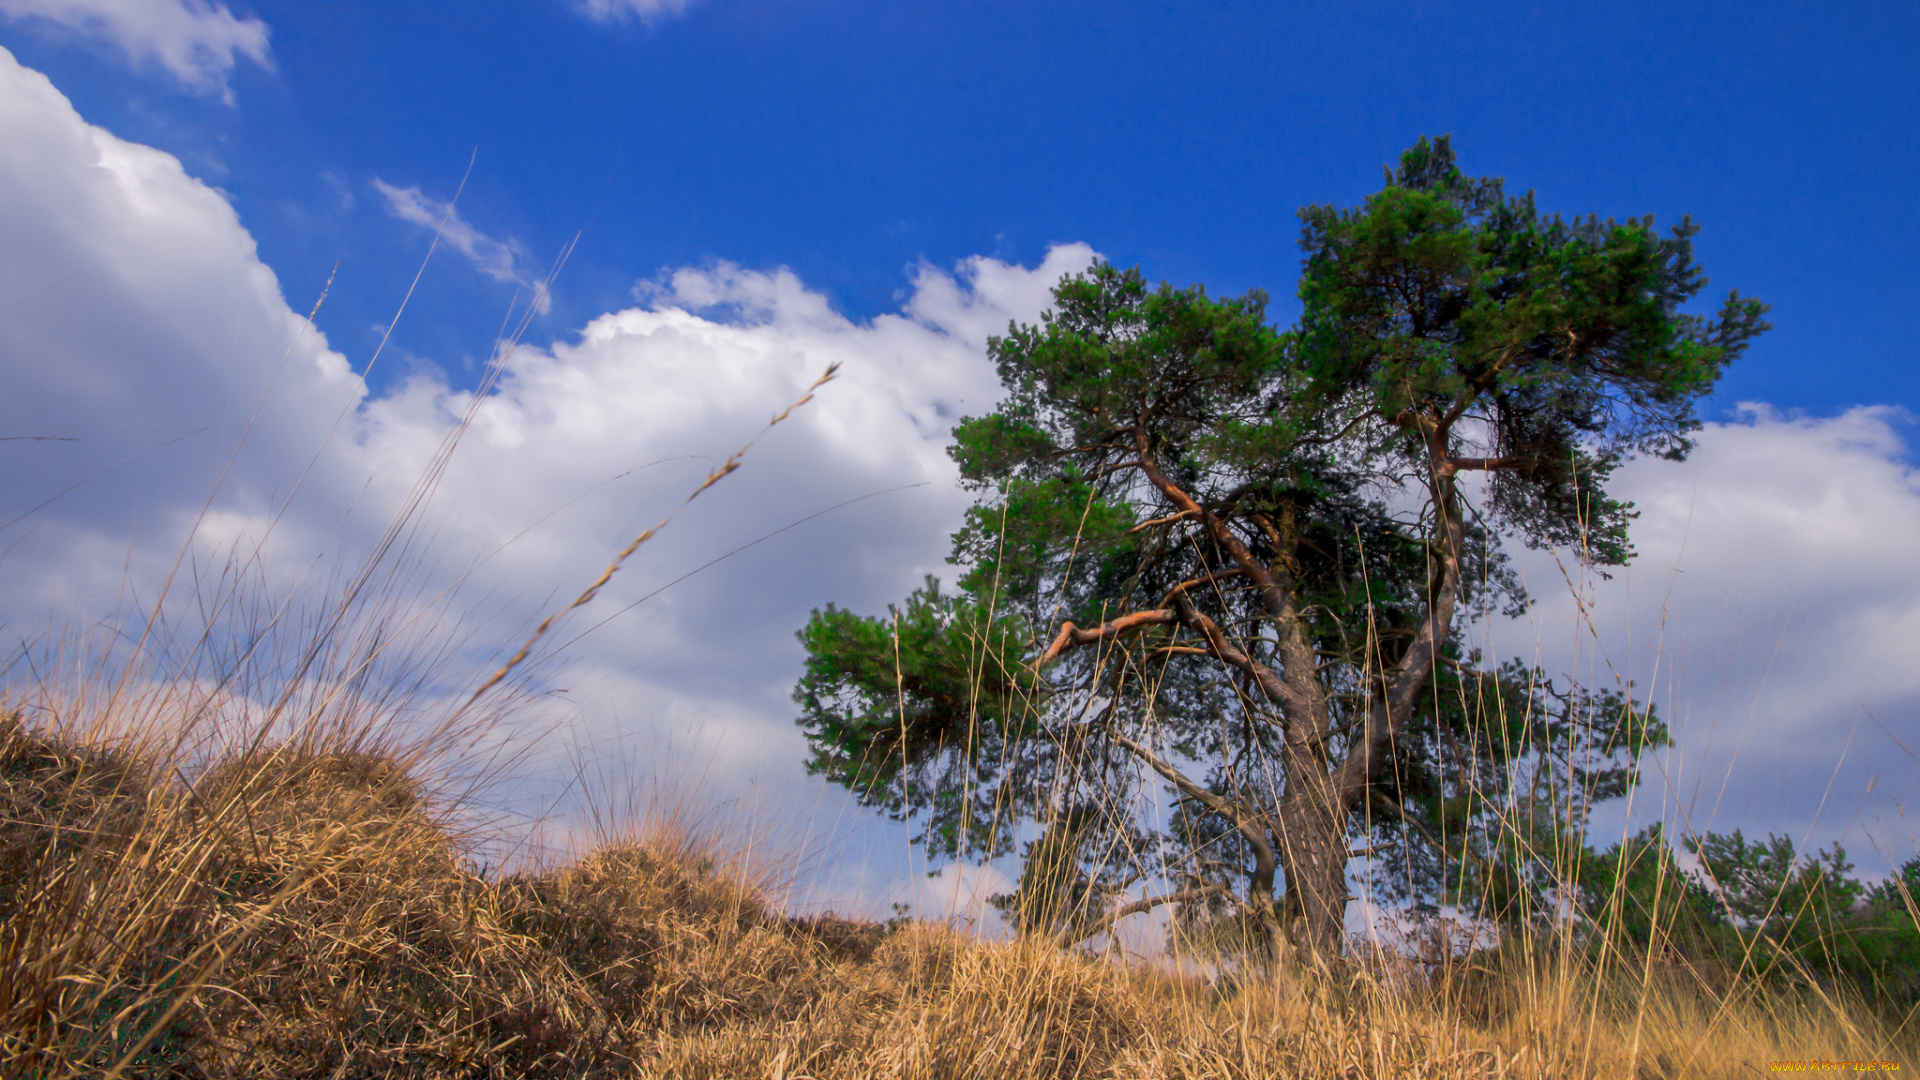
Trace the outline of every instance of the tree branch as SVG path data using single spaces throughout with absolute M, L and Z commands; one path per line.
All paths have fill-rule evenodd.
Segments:
M 1136 533 L 1155 526 L 1167 524 L 1189 518 L 1198 516 L 1198 508 L 1190 510 L 1182 510 L 1176 513 L 1142 522 L 1128 530 L 1129 534 Z
M 1406 725 L 1439 660 L 1441 644 L 1450 631 L 1452 615 L 1456 604 L 1465 537 L 1464 524 L 1452 470 L 1446 467 L 1445 445 L 1436 433 L 1427 438 L 1429 481 L 1443 549 L 1437 553 L 1439 571 L 1427 594 L 1427 615 L 1410 645 L 1387 678 L 1385 692 L 1366 712 L 1364 733 L 1337 770 L 1337 794 L 1342 806 L 1353 807 L 1390 759 L 1395 737 Z
M 1231 643 L 1215 621 L 1196 609 L 1182 597 L 1178 597 L 1182 620 L 1202 634 L 1212 655 L 1255 680 L 1269 699 L 1281 705 L 1286 715 L 1290 717 L 1307 715 L 1298 711 L 1307 707 L 1295 690 L 1269 668 L 1246 654 Z
M 1198 655 L 1212 657 L 1212 652 L 1208 649 L 1191 646 L 1169 645 L 1150 649 L 1148 654 Z
M 1160 603 L 1163 607 L 1173 602 L 1175 598 L 1189 589 L 1209 584 L 1232 577 L 1244 576 L 1244 572 L 1236 567 L 1224 570 L 1217 571 L 1179 583 L 1169 590 Z
M 1514 456 L 1492 458 L 1483 457 L 1463 458 L 1448 457 L 1447 462 L 1456 471 L 1492 471 L 1526 467 L 1530 462 L 1526 458 Z
M 1440 663 L 1450 668 L 1463 678 L 1468 678 L 1478 680 L 1492 680 L 1497 679 L 1496 673 L 1474 668 L 1452 658 L 1442 656 L 1438 658 Z
M 1138 462 L 1150 483 L 1178 508 L 1181 516 L 1192 516 L 1204 523 L 1213 539 L 1226 550 L 1236 566 L 1250 578 L 1258 588 L 1265 606 L 1277 617 L 1283 614 L 1284 603 L 1279 587 L 1265 566 L 1258 561 L 1243 541 L 1216 515 L 1207 510 L 1163 473 L 1150 455 L 1144 425 L 1135 435 L 1139 455 Z
M 1111 727 L 1108 732 L 1114 740 L 1137 756 L 1184 794 L 1231 821 L 1258 853 L 1263 853 L 1267 859 L 1272 857 L 1272 849 L 1257 816 L 1249 814 L 1234 801 L 1200 786 L 1149 748 Z
M 1150 453 L 1143 420 L 1135 436 L 1141 466 L 1149 481 L 1180 510 L 1191 513 L 1202 521 L 1215 541 L 1225 548 L 1236 566 L 1254 585 L 1263 605 L 1279 626 L 1288 679 L 1283 680 L 1224 641 L 1216 626 L 1208 641 L 1218 656 L 1256 678 L 1272 699 L 1280 703 L 1290 725 L 1301 731 L 1323 732 L 1328 726 L 1326 705 L 1319 684 L 1310 641 L 1295 602 L 1292 578 L 1275 575 L 1271 568 L 1257 560 L 1244 541 L 1217 515 L 1202 506 L 1161 472 Z
M 1179 622 L 1179 616 L 1171 610 L 1156 609 L 1129 614 L 1090 629 L 1079 628 L 1071 621 L 1064 621 L 1059 632 L 1036 663 L 1036 668 L 1049 664 L 1070 648 L 1093 643 L 1148 625 L 1167 625 Z
M 1169 903 L 1184 903 L 1216 893 L 1229 891 L 1229 886 L 1223 882 L 1216 882 L 1157 896 L 1146 897 L 1123 905 L 1062 937 L 1058 943 L 1063 947 L 1070 946 L 1104 932 L 1109 932 L 1120 920 L 1132 915 L 1142 913 Z
M 1290 444 L 1289 449 L 1295 448 L 1305 445 L 1321 445 L 1333 443 L 1343 439 L 1362 423 L 1369 419 L 1372 414 L 1367 411 L 1361 411 L 1339 431 L 1330 436 L 1304 436 Z
M 1226 818 L 1246 840 L 1254 856 L 1256 867 L 1250 878 L 1248 900 L 1242 902 L 1258 913 L 1271 932 L 1278 933 L 1269 905 L 1272 901 L 1274 878 L 1278 863 L 1273 845 L 1266 831 L 1266 819 L 1261 815 L 1249 812 L 1238 803 L 1198 785 L 1147 747 L 1112 727 L 1107 728 L 1110 737 L 1137 756 L 1184 794 Z

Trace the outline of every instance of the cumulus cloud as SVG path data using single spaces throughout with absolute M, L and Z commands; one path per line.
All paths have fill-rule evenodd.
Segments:
M 436 501 L 459 509 L 437 533 L 448 551 L 495 554 L 488 572 L 504 582 L 558 588 L 585 584 L 624 540 L 650 524 L 833 362 L 843 364 L 841 377 L 750 452 L 742 468 L 664 531 L 569 630 L 595 633 L 562 653 L 556 674 L 585 727 L 611 738 L 634 723 L 697 732 L 721 772 L 739 778 L 754 772 L 797 784 L 803 752 L 787 698 L 800 656 L 792 635 L 811 608 L 831 602 L 875 608 L 907 591 L 925 573 L 937 570 L 965 501 L 944 446 L 958 416 L 990 407 L 1000 388 L 983 355 L 986 327 L 1038 318 L 1052 281 L 1091 262 L 1092 251 L 1072 245 L 1028 269 L 971 259 L 954 276 L 923 270 L 919 280 L 955 290 L 965 301 L 854 322 L 787 271 L 762 272 L 726 265 L 675 272 L 646 287 L 647 304 L 594 319 L 573 339 L 515 351 L 496 391 L 477 405 L 472 433 L 439 483 Z M 465 392 L 421 380 L 363 407 L 355 447 L 363 473 L 400 481 L 418 471 L 449 419 L 474 403 Z M 851 500 L 858 500 L 683 581 L 682 576 L 760 537 Z M 581 493 L 598 489 L 533 536 L 508 544 L 531 522 Z
M 372 185 L 386 201 L 389 211 L 399 219 L 437 232 L 440 240 L 464 256 L 482 273 L 498 281 L 526 287 L 545 311 L 550 304 L 544 290 L 523 268 L 527 253 L 522 245 L 511 238 L 500 240 L 483 233 L 462 217 L 451 203 L 426 196 L 418 186 L 400 188 L 375 178 Z
M 1913 557 L 1920 530 L 1920 474 L 1910 465 L 1904 438 L 1911 419 L 1893 408 L 1863 406 L 1832 417 L 1791 416 L 1759 404 L 1743 404 L 1734 419 L 1708 425 L 1688 462 L 1635 461 L 1620 472 L 1615 489 L 1637 504 L 1636 561 L 1607 580 L 1581 574 L 1572 562 L 1528 552 L 1518 562 L 1539 602 L 1528 620 L 1493 633 L 1495 647 L 1604 686 L 1632 681 L 1672 724 L 1678 745 L 1662 756 L 1637 800 L 1634 821 L 1662 817 L 1693 829 L 1777 831 L 1822 844 L 1838 840 L 1883 869 L 1883 848 L 1910 853 L 1917 837 L 1902 812 L 1920 792 L 1920 562 Z
M 9 240 L 0 251 L 0 292 L 10 303 L 0 322 L 0 348 L 10 385 L 0 420 L 11 432 L 54 437 L 59 441 L 7 442 L 4 522 L 53 497 L 45 509 L 11 525 L 0 541 L 11 571 L 2 590 L 50 604 L 84 589 L 94 558 L 126 563 L 132 518 L 148 536 L 179 526 L 183 481 L 206 488 L 228 449 L 252 426 L 251 451 L 229 479 L 236 504 L 267 505 L 288 479 L 274 470 L 319 444 L 332 420 L 348 413 L 365 390 L 348 365 L 294 314 L 228 202 L 186 174 L 177 159 L 87 125 L 48 80 L 0 53 L 0 226 Z M 70 496 L 54 498 L 71 483 L 83 481 Z
M 1085 245 L 1057 246 L 1035 267 L 975 257 L 952 269 L 912 267 L 900 310 L 868 320 L 848 319 L 791 272 L 720 264 L 669 271 L 638 286 L 634 305 L 506 357 L 498 383 L 480 399 L 424 370 L 379 397 L 295 314 L 231 206 L 166 155 L 88 125 L 46 79 L 0 56 L 0 349 L 10 382 L 0 421 L 8 431 L 77 441 L 0 442 L 0 615 L 15 632 L 74 605 L 110 603 L 121 590 L 146 603 L 198 521 L 200 550 L 259 541 L 267 579 L 282 584 L 355 562 L 411 495 L 465 415 L 473 422 L 418 517 L 417 587 L 430 593 L 462 581 L 476 600 L 458 619 L 465 643 L 511 650 L 539 615 L 554 610 L 834 361 L 843 375 L 755 447 L 740 470 L 682 512 L 597 598 L 552 634 L 537 676 L 568 737 L 537 742 L 519 764 L 534 786 L 563 787 L 581 749 L 653 745 L 644 770 L 697 776 L 715 798 L 752 796 L 821 833 L 864 830 L 805 900 L 874 913 L 874 893 L 896 896 L 927 912 L 1005 885 L 989 871 L 913 888 L 900 833 L 804 778 L 789 692 L 802 656 L 792 632 L 826 602 L 874 612 L 938 571 L 967 501 L 944 450 L 954 421 L 990 408 L 1001 392 L 983 346 L 1011 320 L 1036 321 L 1056 280 L 1095 258 Z M 1827 838 L 1916 795 L 1916 770 L 1887 735 L 1916 729 L 1920 569 L 1901 543 L 1920 533 L 1920 486 L 1903 456 L 1901 417 L 1882 409 L 1804 419 L 1757 409 L 1706 430 L 1689 463 L 1636 462 L 1621 473 L 1621 489 L 1640 504 L 1638 564 L 1586 591 L 1587 627 L 1551 559 L 1528 553 L 1520 563 L 1542 600 L 1529 622 L 1492 630 L 1496 650 L 1595 679 L 1631 677 L 1654 693 L 1682 740 L 1646 797 L 1705 826 L 1820 827 Z M 244 432 L 250 432 L 206 519 L 198 512 Z M 1819 799 L 1837 764 L 1841 796 Z
M 136 64 L 156 63 L 191 89 L 232 97 L 226 81 L 239 59 L 244 58 L 271 70 L 268 26 L 256 17 L 239 18 L 217 0 L 0 0 L 0 12 L 13 19 L 39 20 L 86 36 L 99 37 L 117 46 Z
M 637 18 L 645 22 L 651 22 L 659 18 L 678 14 L 695 4 L 696 0 L 583 0 L 580 9 L 591 18 L 600 21 L 615 21 L 630 18 Z
M 294 582 L 317 566 L 352 565 L 410 496 L 463 415 L 474 422 L 418 519 L 437 559 L 420 567 L 419 588 L 432 592 L 460 576 L 487 602 L 461 623 L 468 640 L 510 649 L 531 620 L 583 586 L 632 535 L 659 516 L 832 362 L 842 376 L 753 450 L 742 469 L 688 510 L 550 641 L 557 649 L 539 675 L 585 745 L 616 741 L 640 732 L 673 732 L 692 758 L 712 760 L 716 787 L 805 791 L 788 693 L 800 654 L 792 634 L 811 608 L 831 601 L 876 608 L 937 568 L 963 502 L 943 446 L 955 418 L 991 407 L 999 388 L 983 353 L 985 335 L 1039 316 L 1053 281 L 1093 260 L 1086 246 L 1061 246 L 1032 268 L 972 258 L 950 272 L 918 267 L 902 312 L 851 321 L 790 272 L 717 265 L 668 273 L 639 289 L 646 299 L 548 345 L 515 350 L 492 391 L 479 400 L 425 372 L 379 397 L 291 309 L 230 205 L 165 155 L 87 125 L 46 79 L 5 56 L 0 69 L 0 225 L 14 241 L 0 251 L 0 298 L 28 297 L 0 320 L 0 356 L 8 357 L 10 392 L 0 423 L 77 442 L 2 443 L 14 457 L 0 482 L 0 522 L 79 484 L 1 533 L 0 604 L 14 627 L 67 605 L 109 602 L 122 588 L 145 601 L 193 528 L 196 552 L 271 539 L 259 555 L 271 581 Z M 251 431 L 208 516 L 198 512 L 243 431 Z M 774 531 L 830 510 L 706 571 L 687 574 Z M 410 213 L 434 207 L 389 185 L 381 193 Z M 535 752 L 526 767 L 565 777 L 566 762 Z M 451 230 L 457 247 L 485 256 L 478 232 Z M 867 822 L 840 807 L 836 821 Z

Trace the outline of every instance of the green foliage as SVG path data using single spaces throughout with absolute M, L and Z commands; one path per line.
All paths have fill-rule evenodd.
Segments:
M 1562 888 L 1570 865 L 1583 854 L 1586 818 L 1593 805 L 1625 796 L 1637 782 L 1643 753 L 1673 744 L 1667 728 L 1650 707 L 1617 692 L 1558 686 L 1542 672 L 1511 661 L 1496 672 L 1476 673 L 1447 668 L 1436 675 L 1416 719 L 1399 740 L 1392 777 L 1375 791 L 1372 843 L 1378 854 L 1369 881 L 1376 896 L 1409 900 L 1426 912 L 1448 905 L 1506 926 L 1544 926 L 1561 916 Z
M 1722 941 L 1715 931 L 1720 919 L 1711 890 L 1682 868 L 1664 827 L 1657 822 L 1601 852 L 1580 851 L 1577 865 L 1570 866 L 1579 912 L 1589 920 L 1592 941 L 1659 951 L 1676 948 L 1680 955 L 1697 958 L 1715 955 Z
M 1743 929 L 1774 932 L 1768 936 L 1783 940 L 1792 937 L 1796 926 L 1820 922 L 1831 923 L 1836 912 L 1849 909 L 1864 896 L 1864 888 L 1848 876 L 1852 866 L 1839 845 L 1816 852 L 1810 859 L 1797 856 L 1791 838 L 1774 835 L 1764 842 L 1748 842 L 1737 828 L 1731 835 L 1711 834 L 1685 841 L 1687 849 L 1699 859 L 1702 875 L 1711 883 L 1731 922 Z
M 1858 905 L 1848 928 L 1848 942 L 1856 957 L 1856 971 L 1863 971 L 1880 990 L 1899 1002 L 1920 1003 L 1920 854 L 1914 855 L 1884 881 L 1866 890 L 1864 900 Z
M 1683 838 L 1680 846 L 1695 859 L 1691 870 L 1684 867 L 1666 832 L 1657 824 L 1599 854 L 1588 851 L 1570 873 L 1591 940 L 1679 957 L 1691 964 L 1775 980 L 1849 984 L 1871 998 L 1905 1008 L 1920 1004 L 1920 904 L 1920 856 L 1914 856 L 1886 880 L 1870 887 L 1857 879 L 1842 847 L 1836 844 L 1805 855 L 1784 835 L 1749 842 L 1740 831 Z
M 1711 320 L 1682 311 L 1706 282 L 1692 257 L 1690 221 L 1659 237 L 1650 222 L 1548 219 L 1496 180 L 1464 177 L 1446 139 L 1419 142 L 1362 207 L 1303 210 L 1302 322 L 1287 333 L 1269 325 L 1264 292 L 1220 299 L 1104 264 L 1061 282 L 1040 325 L 1015 325 L 988 345 L 1007 395 L 992 413 L 960 421 L 951 453 L 977 501 L 954 538 L 957 593 L 929 584 L 881 619 L 825 608 L 799 633 L 810 658 L 797 696 L 815 770 L 897 817 L 917 820 L 931 852 L 985 858 L 1012 849 L 1017 822 L 1057 823 L 1080 807 L 1100 807 L 1075 833 L 1076 888 L 1152 875 L 1262 895 L 1275 851 L 1292 860 L 1308 839 L 1284 833 L 1287 792 L 1323 789 L 1333 801 L 1313 842 L 1337 859 L 1349 837 L 1365 837 L 1413 901 L 1476 904 L 1521 922 L 1543 916 L 1531 903 L 1595 801 L 1620 796 L 1635 782 L 1640 754 L 1667 741 L 1664 725 L 1626 694 L 1591 693 L 1515 666 L 1482 672 L 1457 638 L 1455 610 L 1486 618 L 1527 604 L 1500 544 L 1572 545 L 1601 566 L 1628 559 L 1631 508 L 1605 490 L 1613 469 L 1630 454 L 1684 455 L 1700 398 L 1764 324 L 1764 305 L 1732 295 Z M 1155 786 L 1178 775 L 1171 818 L 1157 830 Z M 1027 849 L 1051 862 L 1063 851 L 1052 828 Z M 1009 911 L 1053 904 L 1047 889 L 1024 889 Z
M 1054 556 L 1061 536 L 1078 536 L 1088 552 L 1123 552 L 1127 545 L 1126 532 L 1136 520 L 1131 506 L 1107 501 L 1088 481 L 1066 469 L 1063 474 L 1040 480 L 1010 478 L 999 484 L 997 505 L 977 505 L 969 510 L 964 528 L 954 535 L 954 561 L 969 568 L 958 584 L 965 594 L 983 596 L 1032 597 L 1045 587 L 1044 577 L 1054 569 Z
M 800 721 L 815 751 L 808 771 L 850 789 L 867 805 L 879 807 L 899 819 L 938 808 L 939 827 L 924 838 L 932 849 L 949 856 L 960 853 L 963 832 L 980 841 L 996 822 L 991 807 L 974 802 L 959 806 L 950 775 L 955 768 L 982 770 L 991 777 L 997 752 L 1031 733 L 1037 682 L 1020 661 L 1031 635 L 1022 620 L 966 598 L 944 595 L 932 577 L 904 603 L 880 618 L 863 617 L 832 606 L 816 613 L 799 635 L 808 652 L 807 671 L 794 694 L 804 711 Z
M 1766 329 L 1764 304 L 1731 293 L 1713 320 L 1680 311 L 1706 284 L 1690 243 L 1698 228 L 1687 218 L 1661 238 L 1650 217 L 1625 221 L 1544 217 L 1531 196 L 1508 197 L 1500 179 L 1467 179 L 1456 166 L 1448 138 L 1409 149 L 1386 187 L 1359 208 L 1310 207 L 1302 211 L 1306 265 L 1299 292 L 1305 307 L 1297 341 L 1317 397 L 1331 405 L 1356 399 L 1399 430 L 1381 442 L 1417 459 L 1422 421 L 1471 417 L 1483 456 L 1513 463 L 1494 471 L 1490 507 L 1510 532 L 1536 544 L 1584 544 L 1598 564 L 1619 564 L 1629 557 L 1627 506 L 1605 496 L 1604 484 L 1625 453 L 1639 452 L 1681 458 L 1699 421 L 1694 406 L 1751 339 Z
M 1910 1003 L 1920 1003 L 1920 922 L 1905 900 L 1920 877 L 1920 856 L 1909 860 L 1899 873 L 1872 890 L 1851 876 L 1853 867 L 1839 844 L 1807 854 L 1797 853 L 1790 837 L 1770 835 L 1766 842 L 1747 841 L 1738 829 L 1730 835 L 1708 834 L 1685 844 L 1699 861 L 1698 879 L 1719 904 L 1722 923 L 1742 949 L 1743 958 L 1761 971 L 1849 979 L 1867 989 L 1892 994 Z

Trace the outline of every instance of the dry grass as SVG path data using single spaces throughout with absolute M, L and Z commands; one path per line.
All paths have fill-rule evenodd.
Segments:
M 314 619 L 263 602 L 240 578 L 258 552 L 194 589 L 202 629 L 169 627 L 165 589 L 128 655 L 38 672 L 0 707 L 0 1077 L 411 1078 L 669 1077 L 783 1080 L 1350 1077 L 1732 1077 L 1767 1071 L 1769 1061 L 1812 1058 L 1920 1061 L 1915 1039 L 1863 1004 L 1624 961 L 1601 967 L 1520 947 L 1469 962 L 1449 952 L 1430 963 L 1388 954 L 1317 976 L 1203 978 L 1162 965 L 1061 949 L 1047 940 L 981 941 L 946 927 L 785 915 L 726 848 L 727 834 L 690 831 L 670 812 L 633 822 L 595 810 L 602 845 L 568 862 L 507 876 L 474 871 L 479 845 L 460 761 L 484 741 L 508 682 L 562 612 L 541 621 L 524 647 L 451 711 L 435 669 L 466 643 L 439 639 L 444 597 L 418 604 L 409 560 L 426 547 L 417 516 L 470 412 L 360 569 Z M 584 606 L 658 526 L 638 536 L 565 611 Z M 734 468 L 738 453 L 693 492 L 698 496 Z
M 1653 964 L 1604 971 L 1523 952 L 1431 968 L 1396 957 L 1292 984 L 1205 979 L 1058 949 L 1041 941 L 980 942 L 943 927 L 787 917 L 686 833 L 658 827 L 545 871 L 490 879 L 468 870 L 460 837 L 410 774 L 406 755 L 298 743 L 244 746 L 186 775 L 153 748 L 38 730 L 11 714 L 0 725 L 5 820 L 0 825 L 0 1017 L 5 1025 L 0 1071 L 15 1076 L 378 1077 L 722 1077 L 837 1078 L 1746 1076 L 1784 1058 L 1914 1060 L 1912 1034 L 1897 1040 L 1870 1008 L 1751 985 L 1716 988 Z

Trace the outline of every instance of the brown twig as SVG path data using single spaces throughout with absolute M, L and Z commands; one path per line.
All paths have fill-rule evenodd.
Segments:
M 1043 667 L 1056 659 L 1070 647 L 1095 643 L 1144 625 L 1166 625 L 1178 622 L 1178 614 L 1169 610 L 1147 610 L 1126 615 L 1092 628 L 1080 628 L 1070 621 L 1063 622 L 1060 631 L 1036 663 L 1035 667 Z

